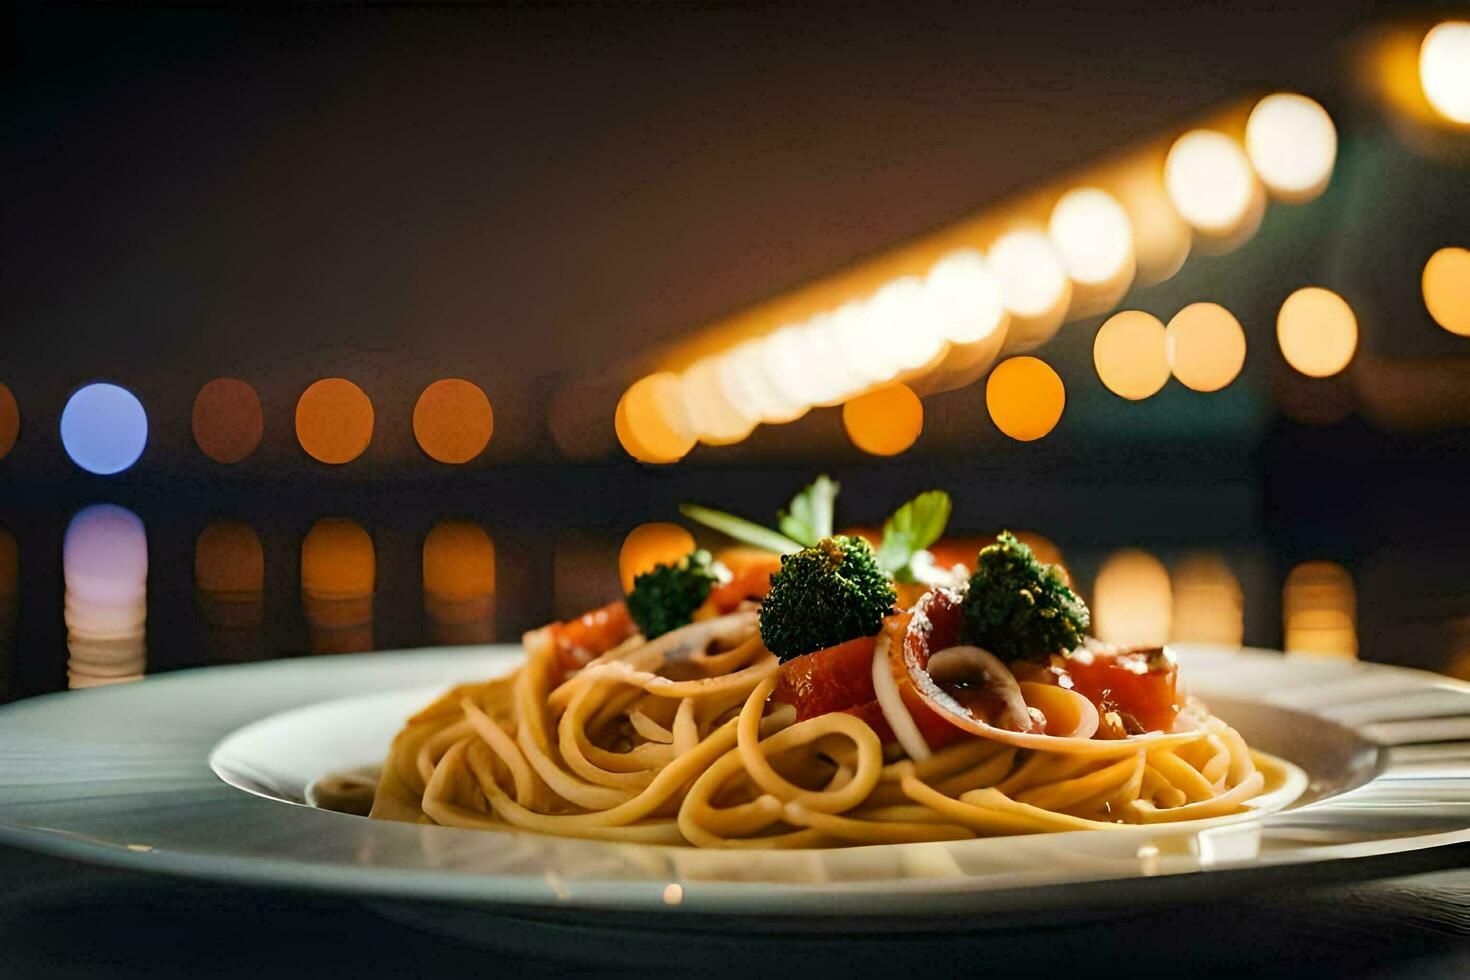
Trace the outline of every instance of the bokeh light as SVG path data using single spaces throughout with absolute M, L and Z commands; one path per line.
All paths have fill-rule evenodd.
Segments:
M 1072 286 L 1061 257 L 1046 235 L 1032 229 L 1018 229 L 1001 236 L 992 246 L 987 257 L 989 266 L 998 281 L 1006 307 L 1013 318 L 1007 338 L 1007 350 L 1017 352 L 1031 349 L 1051 338 L 1065 317 L 1070 301 Z
M 855 382 L 850 388 L 851 392 L 860 391 L 872 385 L 891 380 L 897 373 L 897 366 L 886 359 L 884 351 L 868 342 L 867 333 L 868 318 L 866 303 L 852 300 L 833 311 L 822 330 L 834 345 L 828 356 L 834 356 L 848 377 Z
M 308 641 L 311 652 L 319 654 L 362 652 L 373 648 L 373 595 L 376 584 L 376 554 L 371 537 L 361 525 L 349 519 L 328 518 L 317 521 L 301 542 L 301 578 L 303 603 L 308 629 Z
M 263 410 L 257 391 L 247 382 L 232 378 L 217 378 L 205 384 L 197 394 L 192 411 L 192 430 L 196 443 L 205 455 L 219 463 L 234 464 L 249 457 L 261 443 L 264 427 Z
M 1141 311 L 1132 310 L 1118 313 L 1107 320 L 1099 329 L 1094 342 L 1094 361 L 1097 372 L 1106 387 L 1121 397 L 1131 400 L 1148 398 L 1160 390 L 1170 377 L 1165 327 L 1156 317 Z
M 858 448 L 873 455 L 890 456 L 903 452 L 915 443 L 923 429 L 923 408 L 919 397 L 906 385 L 896 384 L 877 389 L 846 402 L 842 409 L 843 424 L 848 436 Z
M 1246 152 L 1259 178 L 1278 199 L 1293 203 L 1305 202 L 1318 196 L 1330 182 L 1337 153 L 1337 133 L 1331 118 L 1321 105 L 1306 96 L 1289 93 L 1277 93 L 1262 99 L 1252 111 L 1247 123 L 1245 136 Z
M 20 418 L 18 406 L 12 393 L 8 387 L 0 382 L 0 459 L 4 459 L 14 446 L 19 434 Z
M 930 295 L 932 307 L 940 322 L 939 333 L 953 344 L 972 344 L 989 338 L 1004 326 L 1006 315 L 1000 284 L 980 252 L 972 249 L 962 249 L 946 254 L 932 267 L 926 277 L 925 288 Z
M 1337 293 L 1318 287 L 1304 287 L 1293 292 L 1282 305 L 1277 318 L 1277 339 L 1284 357 L 1295 370 L 1314 378 L 1328 377 L 1341 371 L 1351 360 L 1357 346 L 1358 324 L 1351 308 Z
M 1170 642 L 1191 642 L 1238 646 L 1242 643 L 1244 635 L 1244 599 L 1241 584 L 1223 558 L 1217 554 L 1189 554 L 1177 564 L 1172 575 L 1172 624 L 1170 630 Z
M 1169 573 L 1160 561 L 1146 552 L 1135 549 L 1126 549 L 1110 555 L 1096 575 L 1091 605 L 1093 634 L 1101 641 L 1114 644 L 1160 646 L 1168 641 L 1172 620 L 1172 593 Z
M 207 526 L 196 540 L 194 559 L 196 595 L 205 630 L 205 639 L 210 662 L 246 662 L 260 658 L 264 654 L 261 633 L 264 622 L 264 550 L 259 536 L 253 528 L 239 520 L 218 520 Z
M 986 382 L 986 402 L 989 413 L 996 426 L 1007 436 L 1020 441 L 1033 441 L 1049 434 L 1059 421 L 1065 406 L 1065 388 L 1059 376 L 1047 363 L 1035 357 L 1023 356 L 1009 358 L 997 366 Z
M 496 559 L 493 541 L 482 527 L 472 521 L 452 519 L 440 522 L 427 534 L 422 551 L 422 570 L 425 610 L 430 641 L 437 644 L 453 645 L 494 642 Z
M 373 542 L 367 531 L 356 521 L 340 518 L 326 518 L 316 522 L 304 538 L 301 547 L 301 574 L 303 591 L 312 596 L 324 598 L 358 597 L 371 594 L 375 588 L 376 560 Z
M 1438 250 L 1430 257 L 1423 270 L 1421 281 L 1422 294 L 1426 308 L 1434 321 L 1446 330 L 1461 336 L 1470 336 L 1470 250 L 1457 247 L 1446 247 Z
M 784 402 L 793 405 L 812 405 L 823 396 L 815 375 L 809 371 L 808 352 L 804 335 L 800 326 L 787 326 L 763 338 L 760 348 L 760 366 L 762 375 L 774 388 Z
M 1091 187 L 1073 189 L 1062 196 L 1051 213 L 1048 228 L 1049 237 L 1059 253 L 1067 273 L 1075 283 L 1097 286 L 1131 280 L 1134 264 L 1133 232 L 1128 214 L 1118 200 L 1105 191 Z
M 643 463 L 664 464 L 675 462 L 691 450 L 696 440 L 688 420 L 679 377 L 671 372 L 659 372 L 641 378 L 628 388 L 619 403 L 615 424 L 620 441 L 627 452 Z
M 480 387 L 465 379 L 441 379 L 430 384 L 422 393 L 415 406 L 412 422 L 416 439 L 424 453 L 438 462 L 455 465 L 470 462 L 484 451 L 493 434 L 494 420 L 491 402 Z
M 1138 281 L 1146 286 L 1171 278 L 1182 267 L 1192 248 L 1192 230 L 1176 210 L 1160 177 L 1164 159 L 1160 156 L 1129 165 L 1107 184 L 1128 213 L 1133 236 Z
M 815 393 L 815 405 L 829 407 L 837 405 L 864 390 L 868 385 L 866 379 L 855 370 L 841 354 L 845 342 L 842 336 L 843 320 L 834 313 L 821 313 L 799 328 L 801 358 L 806 367 L 810 390 Z
M 1171 148 L 1165 163 L 1164 179 L 1170 198 L 1181 215 L 1197 231 L 1212 237 L 1227 237 L 1236 234 L 1251 214 L 1256 179 L 1245 153 L 1235 141 L 1225 134 L 1209 130 L 1194 130 L 1180 137 Z
M 63 446 L 72 460 L 83 469 L 98 475 L 111 475 L 129 469 L 142 454 L 148 439 L 148 420 L 142 404 L 128 389 L 109 383 L 94 383 L 81 388 L 70 397 L 62 413 L 60 429 Z
M 374 428 L 374 409 L 370 400 L 360 387 L 344 378 L 329 378 L 317 381 L 307 388 L 298 401 L 295 418 L 296 431 L 299 443 L 309 455 L 321 462 L 336 465 L 344 464 L 359 457 L 370 444 Z
M 659 522 L 643 524 L 633 529 L 623 541 L 618 558 L 619 573 L 624 593 L 631 592 L 637 576 L 651 570 L 658 565 L 675 563 L 695 550 L 695 540 L 688 530 L 676 524 Z
M 943 352 L 947 340 L 942 333 L 943 325 L 922 279 L 907 275 L 882 286 L 865 305 L 864 312 L 869 340 L 898 371 L 914 370 L 928 364 Z
M 1166 329 L 1166 350 L 1171 371 L 1180 382 L 1195 391 L 1212 392 L 1224 388 L 1237 377 L 1244 363 L 1246 348 L 1244 332 L 1235 317 L 1223 307 L 1213 303 L 1202 302 L 1187 305 L 1171 319 Z
M 69 523 L 63 542 L 62 570 L 65 590 L 63 616 L 67 630 L 69 688 L 92 687 L 140 679 L 144 672 L 146 659 L 147 578 L 149 566 L 147 536 L 142 521 L 132 511 L 105 503 L 80 510 Z
M 1282 599 L 1284 634 L 1284 649 L 1289 653 L 1313 653 L 1355 658 L 1358 652 L 1356 595 L 1351 575 L 1342 565 L 1325 561 L 1308 561 L 1293 568 L 1284 583 Z
M 739 442 L 748 436 L 760 419 L 729 400 L 719 380 L 719 360 L 709 356 L 698 361 L 682 373 L 680 380 L 686 415 L 699 441 L 712 445 L 727 445 Z
M 258 533 L 249 525 L 237 520 L 219 520 L 208 525 L 197 538 L 195 549 L 195 581 L 197 589 L 216 598 L 261 594 L 264 587 L 264 550 Z
M 1436 26 L 1426 34 L 1420 50 L 1419 75 L 1425 95 L 1433 107 L 1453 122 L 1470 125 L 1470 21 L 1447 21 Z

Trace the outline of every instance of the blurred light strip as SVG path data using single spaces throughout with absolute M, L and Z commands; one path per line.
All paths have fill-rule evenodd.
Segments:
M 626 389 L 616 411 L 617 438 L 632 456 L 652 465 L 676 462 L 700 443 L 726 446 L 745 439 L 757 425 L 791 423 L 813 408 L 839 405 L 886 386 L 902 384 L 922 396 L 970 384 L 983 378 L 1000 358 L 1033 350 L 1052 338 L 1066 320 L 1111 311 L 1136 280 L 1153 284 L 1177 272 L 1196 238 L 1203 250 L 1218 252 L 1237 247 L 1254 233 L 1265 211 L 1267 193 L 1290 204 L 1310 200 L 1328 184 L 1336 160 L 1336 129 L 1325 110 L 1306 96 L 1279 92 L 1211 115 L 1203 124 L 1034 190 L 702 329 L 657 357 L 653 370 Z

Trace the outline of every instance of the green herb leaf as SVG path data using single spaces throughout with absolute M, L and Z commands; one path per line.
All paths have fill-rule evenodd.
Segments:
M 680 505 L 679 510 L 688 519 L 720 532 L 749 545 L 779 554 L 791 554 L 801 550 L 803 545 L 787 536 L 734 515 L 698 505 L 685 503 Z
M 835 499 L 840 488 L 838 484 L 826 475 L 820 475 L 809 485 L 805 487 L 794 496 L 786 509 L 778 514 L 778 526 L 783 534 L 802 545 L 810 547 L 833 533 Z
M 942 536 L 951 514 L 952 504 L 949 495 L 945 491 L 935 490 L 923 493 L 901 506 L 884 524 L 882 541 L 876 554 L 879 566 L 899 581 L 913 581 L 912 562 L 916 554 L 925 550 Z

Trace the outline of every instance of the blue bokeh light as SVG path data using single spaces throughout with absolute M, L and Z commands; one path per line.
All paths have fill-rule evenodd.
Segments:
M 136 396 L 122 387 L 108 383 L 93 383 L 82 388 L 71 396 L 62 414 L 60 427 L 62 441 L 67 453 L 79 467 L 99 475 L 117 474 L 131 467 L 141 455 L 147 442 L 148 428 L 146 412 Z

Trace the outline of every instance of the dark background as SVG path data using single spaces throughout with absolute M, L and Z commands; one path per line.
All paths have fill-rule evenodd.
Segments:
M 1281 644 L 1281 584 L 1300 561 L 1339 561 L 1354 576 L 1363 656 L 1453 671 L 1470 647 L 1470 513 L 1459 477 L 1470 441 L 1470 343 L 1433 325 L 1417 293 L 1423 258 L 1470 230 L 1466 156 L 1426 153 L 1361 92 L 1363 39 L 1386 26 L 1431 23 L 1435 6 L 1319 5 L 606 5 L 483 7 L 5 7 L 0 165 L 0 376 L 21 405 L 21 439 L 0 465 L 0 523 L 16 535 L 21 561 L 17 625 L 1 640 L 14 697 L 65 685 L 60 541 L 68 521 L 86 503 L 131 507 L 149 531 L 148 669 L 208 663 L 217 657 L 194 598 L 193 541 L 212 519 L 243 519 L 261 535 L 266 557 L 263 627 L 232 645 L 266 658 L 311 649 L 300 593 L 300 539 L 320 517 L 352 517 L 373 536 L 378 567 L 371 646 L 426 643 L 419 559 L 424 536 L 440 519 L 468 516 L 488 529 L 498 549 L 496 634 L 503 639 L 616 589 L 611 572 L 621 535 L 690 498 L 767 516 L 819 467 L 845 482 L 843 521 L 873 523 L 906 494 L 941 485 L 957 496 L 956 531 L 1027 528 L 1057 541 L 1083 588 L 1113 550 L 1141 546 L 1169 564 L 1199 551 L 1224 558 L 1244 590 L 1246 642 Z M 1244 373 L 1224 391 L 1203 396 L 1174 382 L 1142 404 L 1112 397 L 1091 369 L 1093 319 L 1069 323 L 1041 352 L 1067 382 L 1068 410 L 1050 437 L 1022 445 L 999 435 L 975 386 L 926 399 L 926 432 L 906 455 L 880 462 L 851 448 L 832 409 L 654 470 L 621 455 L 569 460 L 548 435 L 549 398 L 568 383 L 604 399 L 650 354 L 705 322 L 1118 149 L 1169 134 L 1200 113 L 1280 87 L 1306 92 L 1330 108 L 1341 134 L 1337 170 L 1326 194 L 1303 207 L 1273 205 L 1255 238 L 1229 255 L 1194 255 L 1169 282 L 1135 290 L 1121 304 L 1168 316 L 1200 298 L 1224 302 L 1244 324 L 1250 346 Z M 130 386 L 150 412 L 150 444 L 131 471 L 99 478 L 72 466 L 55 435 L 61 406 L 78 385 L 99 378 Z M 1357 361 L 1339 378 L 1312 383 L 1287 369 L 1273 343 L 1274 309 L 1304 283 L 1329 285 L 1352 302 L 1363 331 Z M 497 434 L 482 457 L 462 468 L 433 464 L 414 445 L 409 414 L 422 386 L 439 376 L 467 376 L 491 394 Z M 353 378 L 377 406 L 375 438 L 362 458 L 339 468 L 315 463 L 296 445 L 290 416 L 301 389 L 327 374 Z M 244 377 L 262 393 L 267 429 L 259 451 L 235 467 L 212 463 L 194 447 L 187 419 L 198 386 L 218 375 Z M 611 402 L 590 416 L 610 429 Z

